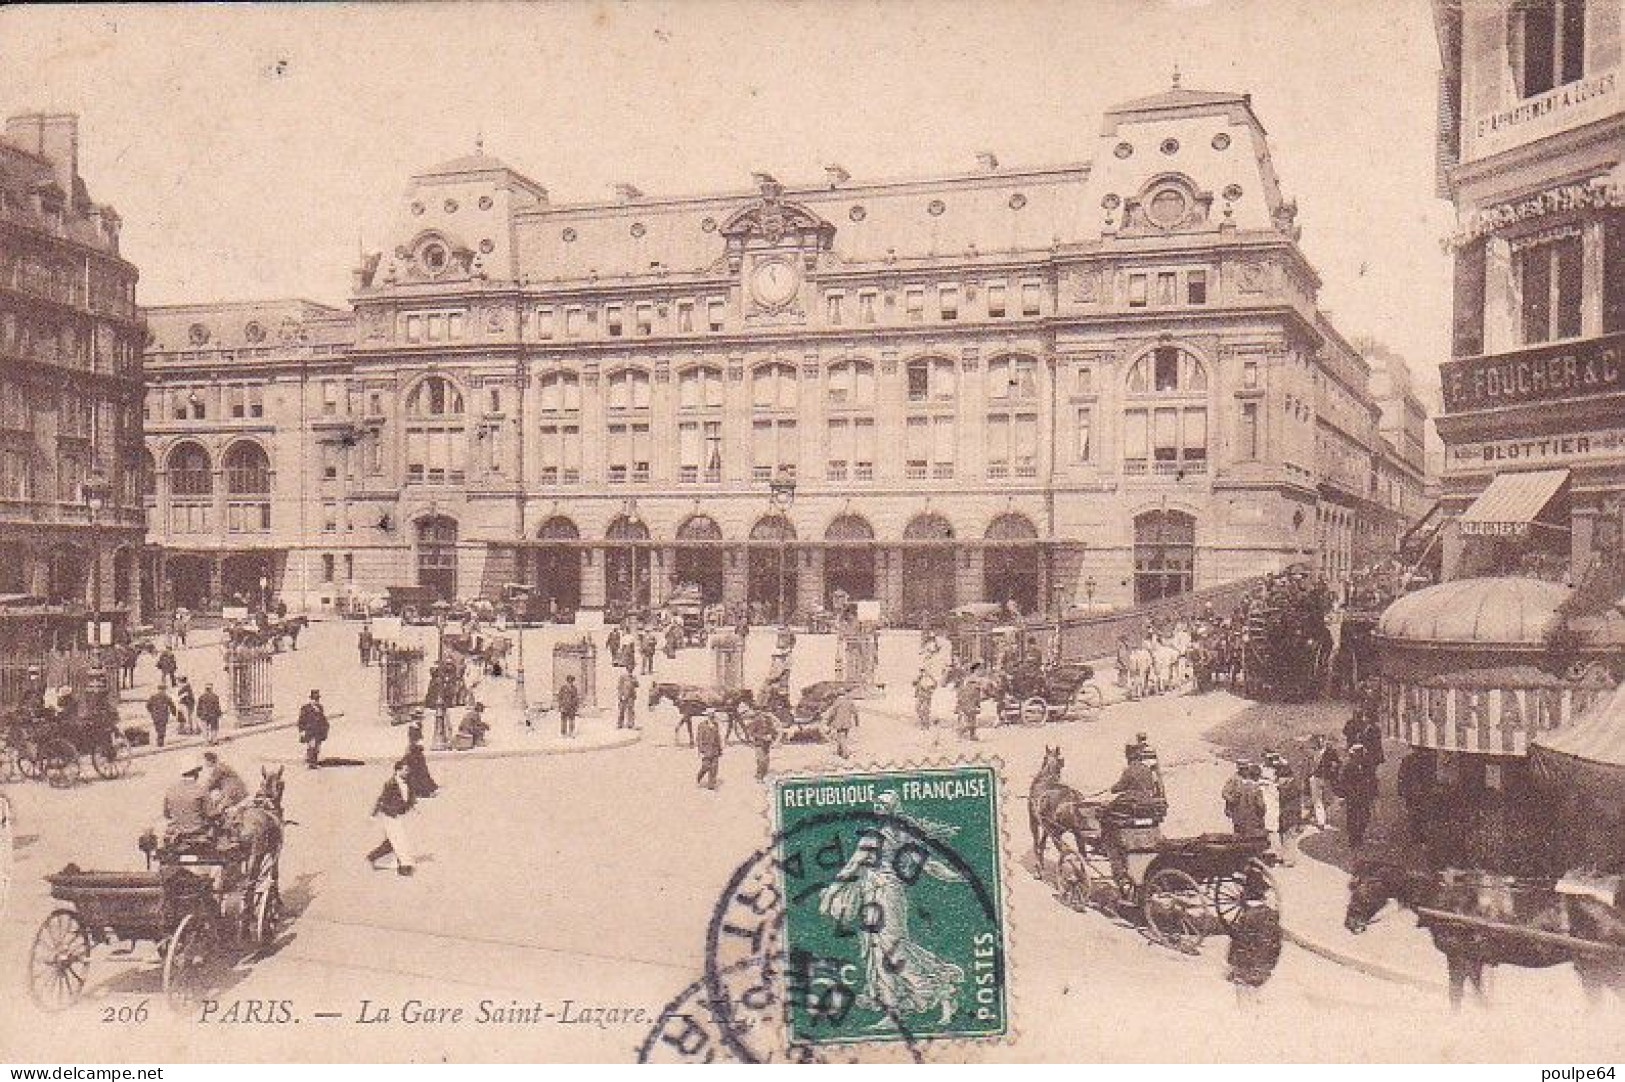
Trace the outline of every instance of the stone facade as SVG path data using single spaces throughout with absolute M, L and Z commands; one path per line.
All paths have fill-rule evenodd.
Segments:
M 753 602 L 761 615 L 826 606 L 835 590 L 877 600 L 889 621 L 920 622 L 966 602 L 1013 600 L 1023 610 L 1129 603 L 1320 558 L 1322 545 L 1343 546 L 1333 574 L 1354 564 L 1353 541 L 1382 508 L 1372 497 L 1380 411 L 1369 397 L 1367 364 L 1315 307 L 1319 280 L 1299 249 L 1294 204 L 1279 192 L 1263 130 L 1246 96 L 1175 89 L 1107 110 L 1091 164 L 1012 169 L 983 154 L 974 173 L 918 180 L 860 182 L 836 165 L 819 184 L 789 185 L 761 173 L 741 192 L 659 198 L 622 184 L 614 201 L 570 204 L 483 152 L 412 177 L 390 245 L 356 269 L 350 313 L 293 303 L 152 309 L 149 399 L 159 521 L 196 532 L 186 545 L 220 554 L 257 548 L 276 591 L 314 608 L 417 583 L 466 597 L 528 582 L 566 607 L 660 600 L 685 581 L 715 600 Z M 197 444 L 217 486 L 228 483 L 223 458 L 238 440 L 255 440 L 265 457 L 269 518 L 246 539 L 173 513 L 176 448 Z M 175 394 L 219 395 L 239 383 L 260 396 L 262 416 L 176 416 Z M 241 347 L 250 320 L 264 329 L 287 318 L 307 336 L 287 349 Z M 1335 507 L 1343 535 L 1318 532 Z
M 105 614 L 140 608 L 143 523 L 140 495 L 142 448 L 141 320 L 133 297 L 138 271 L 119 255 L 120 219 L 111 207 L 93 203 L 78 172 L 78 128 L 75 116 L 33 114 L 8 118 L 0 144 L 0 595 L 31 595 L 67 609 L 101 603 Z M 95 495 L 101 507 L 92 512 L 89 495 Z

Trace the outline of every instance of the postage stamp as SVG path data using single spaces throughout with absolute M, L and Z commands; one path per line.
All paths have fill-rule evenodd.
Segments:
M 1008 1033 L 1007 928 L 1004 912 L 998 773 L 990 764 L 971 764 L 777 779 L 773 792 L 777 868 L 785 903 L 783 938 L 788 1036 L 793 1043 L 811 1045 L 868 1042 L 998 1038 Z

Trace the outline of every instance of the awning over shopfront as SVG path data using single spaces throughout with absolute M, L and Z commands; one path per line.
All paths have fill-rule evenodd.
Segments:
M 1555 788 L 1582 790 L 1595 797 L 1617 802 L 1625 800 L 1625 685 L 1604 697 L 1571 726 L 1540 734 L 1531 741 L 1529 759 L 1538 781 Z
M 1467 536 L 1518 537 L 1525 536 L 1570 477 L 1567 469 L 1498 474 L 1459 518 L 1461 532 Z

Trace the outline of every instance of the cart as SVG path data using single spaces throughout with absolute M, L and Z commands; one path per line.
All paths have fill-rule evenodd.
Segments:
M 1062 663 L 1052 665 L 1019 667 L 1006 675 L 994 693 L 997 703 L 997 713 L 1001 724 L 1020 724 L 1037 725 L 1052 721 L 1068 720 L 1076 716 L 1091 718 L 1105 703 L 1101 689 L 1093 682 L 1095 673 L 1092 667 L 1079 663 Z
M 130 764 L 128 739 L 119 731 L 117 713 L 100 697 L 79 697 L 68 711 L 12 712 L 0 733 L 0 782 L 19 777 L 46 781 L 57 788 L 74 785 L 82 775 L 82 757 L 89 756 L 94 773 L 108 781 L 126 775 Z
M 782 695 L 763 704 L 779 720 L 780 740 L 785 743 L 817 743 L 827 740 L 824 720 L 830 708 L 840 696 L 856 693 L 860 688 L 859 684 L 843 681 L 822 681 L 805 686 L 793 707 Z
M 1059 875 L 1063 897 L 1073 904 L 1085 904 L 1093 900 L 1097 883 L 1113 884 L 1116 904 L 1138 910 L 1154 940 L 1185 953 L 1196 953 L 1206 936 L 1215 929 L 1229 932 L 1250 891 L 1279 911 L 1279 889 L 1270 870 L 1268 839 L 1216 832 L 1178 839 L 1163 839 L 1156 818 L 1138 817 L 1118 825 L 1124 849 L 1125 874 L 1119 876 L 1112 870 L 1104 833 L 1087 837 L 1083 853 L 1069 850 L 1061 857 Z

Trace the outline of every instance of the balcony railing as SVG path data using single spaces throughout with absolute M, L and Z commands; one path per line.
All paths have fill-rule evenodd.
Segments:
M 1166 461 L 1158 460 L 1130 459 L 1124 461 L 1123 471 L 1126 476 L 1188 476 L 1194 474 L 1207 474 L 1207 459 L 1193 459 Z

